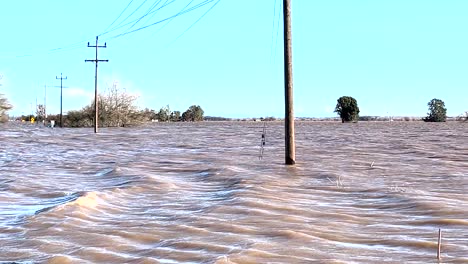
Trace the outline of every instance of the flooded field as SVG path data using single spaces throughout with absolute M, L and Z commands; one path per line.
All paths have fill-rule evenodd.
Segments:
M 91 129 L 54 129 L 14 123 L 0 124 L 0 263 L 324 263 L 436 263 L 438 229 L 442 228 L 442 262 L 447 263 L 468 263 L 468 123 L 378 122 L 363 122 L 356 124 L 296 122 L 297 166 L 284 166 L 284 140 L 282 123 L 268 123 L 263 159 L 259 159 L 263 123 L 205 123 L 152 124 L 141 128 L 118 128 L 102 129 L 96 136 Z

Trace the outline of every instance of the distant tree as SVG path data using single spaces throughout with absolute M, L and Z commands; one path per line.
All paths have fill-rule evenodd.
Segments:
M 169 105 L 166 106 L 161 108 L 158 113 L 158 117 L 159 121 L 164 122 L 170 121 L 171 113 Z
M 118 87 L 115 81 L 112 86 L 107 89 L 105 93 L 99 94 L 98 107 L 99 112 L 98 115 L 100 127 L 118 127 L 130 125 L 135 125 L 147 120 L 147 115 L 141 113 L 138 109 L 136 105 L 137 96 L 127 93 L 126 90 Z M 69 111 L 65 117 L 64 126 L 73 127 L 86 127 L 94 125 L 94 117 L 95 119 L 94 106 L 94 99 L 90 104 L 77 111 Z
M 11 109 L 12 107 L 8 102 L 6 98 L 2 95 L 4 94 L 0 94 L 0 122 L 5 122 L 7 119 L 7 111 Z
M 146 108 L 143 110 L 139 112 L 141 113 L 138 113 L 144 117 L 142 118 L 146 121 L 149 121 L 158 119 L 158 115 L 155 111 L 155 110 L 150 109 Z
M 353 97 L 347 96 L 342 96 L 337 100 L 337 104 L 335 108 L 334 112 L 338 113 L 343 123 L 346 122 L 357 122 L 359 118 L 359 113 L 360 111 L 357 102 Z
M 428 106 L 429 110 L 428 116 L 423 119 L 426 122 L 445 122 L 447 117 L 446 114 L 447 108 L 446 110 L 445 105 L 443 101 L 439 99 L 432 99 L 432 100 L 428 102 Z
M 8 102 L 8 101 L 4 96 L 4 95 L 0 93 L 0 122 L 4 122 L 7 121 L 7 114 L 6 116 L 7 111 L 11 109 L 12 107 Z M 2 74 L 1 76 L 0 74 L 0 81 L 3 77 Z M 1 83 L 0 85 L 1 87 Z
M 99 102 L 100 103 L 99 114 L 100 121 L 102 126 L 109 127 L 119 127 L 132 124 L 140 122 L 132 118 L 138 110 L 135 104 L 138 97 L 127 92 L 124 88 L 120 88 L 117 86 L 117 82 L 114 82 L 112 86 L 108 87 L 107 93 L 101 94 Z
M 39 104 L 38 106 L 37 104 L 36 113 L 36 118 L 37 122 L 43 122 L 41 121 L 45 120 L 45 108 L 43 104 Z
M 204 112 L 202 108 L 200 106 L 196 105 L 191 105 L 182 115 L 182 120 L 185 121 L 191 121 L 195 122 L 199 121 L 203 121 L 204 117 Z
M 172 122 L 176 122 L 180 121 L 181 117 L 181 115 L 180 111 L 173 111 L 172 113 L 171 111 L 170 120 Z

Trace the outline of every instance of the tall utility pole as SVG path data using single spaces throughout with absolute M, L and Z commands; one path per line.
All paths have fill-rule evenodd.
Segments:
M 98 131 L 98 97 L 97 82 L 98 62 L 108 62 L 108 60 L 99 60 L 98 57 L 98 48 L 106 48 L 106 42 L 103 46 L 99 46 L 98 43 L 98 36 L 96 36 L 96 45 L 92 46 L 91 46 L 89 42 L 88 43 L 88 47 L 94 47 L 96 49 L 95 54 L 95 59 L 93 60 L 85 60 L 85 62 L 95 62 L 95 102 L 94 100 L 95 106 L 95 117 L 94 132 L 97 133 Z
M 62 98 L 63 94 L 62 90 L 63 90 L 62 82 L 63 80 L 67 80 L 67 77 L 63 78 L 61 72 L 61 77 L 59 78 L 56 76 L 56 80 L 57 79 L 60 79 L 61 83 L 60 88 L 61 88 L 60 99 L 60 127 L 63 128 L 62 111 Z
M 293 88 L 292 49 L 292 38 L 291 5 L 291 0 L 283 0 L 283 8 L 284 30 L 284 64 L 285 86 L 285 148 L 285 159 L 286 165 L 295 165 L 295 142 L 294 119 L 293 94 Z

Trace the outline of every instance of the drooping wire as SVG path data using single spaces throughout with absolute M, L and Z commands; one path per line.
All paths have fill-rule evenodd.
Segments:
M 101 33 L 97 36 L 103 36 L 110 33 L 122 28 L 131 24 L 137 21 L 142 17 L 135 19 L 124 24 L 115 26 L 111 29 Z M 177 0 L 173 0 L 168 3 L 167 2 L 169 1 L 166 1 L 166 3 L 158 8 L 158 9 L 152 11 L 145 15 L 143 16 L 146 16 L 150 14 L 153 14 L 153 16 L 160 10 L 163 8 L 168 6 L 176 1 Z
M 124 22 L 139 10 L 147 1 L 148 0 L 144 0 L 134 11 L 123 20 L 116 26 L 118 26 L 122 24 Z
M 277 4 L 276 3 L 277 1 L 275 0 L 274 9 L 273 27 L 272 34 L 271 50 L 270 59 L 271 62 L 274 62 L 276 55 L 277 51 L 278 41 L 279 32 L 282 10 L 282 1 L 280 1 L 278 12 L 278 16 L 277 16 L 276 9 Z M 275 28 L 276 28 L 276 32 L 276 36 L 274 36 Z M 273 39 L 275 39 L 274 44 L 273 43 Z M 277 17 L 279 18 L 277 20 L 276 17 Z M 276 27 L 275 26 L 275 21 L 276 23 Z
M 192 0 L 183 8 L 178 13 L 148 24 L 142 26 L 136 29 L 131 30 L 134 26 L 138 24 L 142 19 L 151 15 L 148 21 L 152 19 L 157 12 L 177 1 L 178 0 L 167 0 L 161 5 L 162 0 L 156 0 L 148 10 L 141 16 L 126 23 L 123 23 L 126 21 L 140 9 L 147 0 L 146 0 L 135 9 L 132 13 L 122 20 L 116 25 L 115 24 L 130 7 L 134 0 L 131 0 L 127 5 L 120 13 L 118 17 L 101 33 L 97 36 L 104 36 L 123 28 L 132 24 L 129 28 L 122 32 L 113 36 L 109 37 L 103 40 L 111 40 L 119 38 L 162 23 L 168 21 L 163 27 L 170 23 L 173 19 L 188 13 L 205 6 L 215 1 L 216 1 L 204 14 L 193 23 L 180 35 L 176 39 L 176 40 L 183 36 L 187 32 L 213 9 L 221 0 L 204 0 L 190 7 L 194 0 Z M 57 48 L 33 52 L 36 54 L 23 54 L 19 56 L 12 56 L 17 58 L 33 56 L 39 53 L 45 53 L 49 54 L 69 51 L 86 47 L 84 44 L 88 42 L 89 39 L 77 42 Z
M 137 19 L 137 21 L 131 26 L 128 28 L 130 29 L 132 28 L 137 24 L 152 11 L 157 7 L 162 0 L 159 0 L 154 3 L 153 4 L 146 12 L 144 15 Z
M 274 47 L 273 45 L 274 41 L 274 37 L 276 17 L 276 6 L 277 0 L 274 0 L 273 17 L 272 33 L 271 40 L 271 45 L 270 50 L 271 48 L 270 55 L 270 63 L 272 60 Z
M 191 7 L 190 8 L 171 16 L 165 18 L 150 24 L 141 27 L 133 30 L 126 31 L 122 33 L 113 36 L 108 39 L 114 39 L 122 37 L 126 35 L 134 33 L 139 31 L 156 25 L 169 20 L 176 17 L 180 16 L 195 10 L 204 6 L 216 0 L 206 0 L 205 1 Z M 220 0 L 217 0 L 217 2 L 207 11 L 209 12 Z M 189 29 L 197 22 L 202 18 L 199 18 L 196 22 L 189 27 Z M 203 17 L 207 12 L 202 16 Z
M 278 13 L 278 17 L 276 31 L 277 29 L 276 33 L 276 37 L 275 50 L 275 54 L 276 52 L 278 40 L 279 31 L 280 23 L 282 16 L 283 2 L 280 2 L 280 7 Z
M 176 18 L 174 17 L 172 18 L 166 22 L 163 26 L 156 30 L 153 34 L 154 35 L 156 34 L 163 29 Z M 179 11 L 179 13 L 183 12 L 194 0 L 191 0 L 186 6 Z
M 117 21 L 129 7 L 132 3 L 135 0 L 131 0 L 123 10 L 118 16 L 104 31 L 107 31 L 116 21 L 117 23 Z
M 194 26 L 210 12 L 220 1 L 221 0 L 217 0 L 206 12 L 193 23 L 182 33 L 171 43 L 173 43 L 175 42 L 180 38 Z
M 167 5 L 168 5 L 174 2 L 175 0 L 170 1 L 172 2 L 166 3 L 170 0 L 166 0 L 166 2 L 159 8 L 154 12 L 149 12 L 151 13 L 146 14 L 146 16 L 150 14 L 152 14 L 148 19 L 147 21 L 149 21 L 157 14 L 157 10 L 158 12 L 159 10 Z

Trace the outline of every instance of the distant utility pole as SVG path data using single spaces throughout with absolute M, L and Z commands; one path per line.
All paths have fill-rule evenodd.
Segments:
M 96 36 L 96 45 L 92 46 L 91 46 L 89 42 L 88 43 L 88 47 L 94 47 L 96 49 L 95 54 L 95 59 L 93 60 L 85 60 L 85 62 L 95 62 L 95 109 L 95 117 L 94 132 L 97 133 L 98 131 L 98 97 L 97 82 L 98 62 L 108 62 L 108 60 L 99 60 L 98 57 L 98 48 L 106 48 L 106 42 L 103 46 L 99 46 L 98 43 L 98 36 Z
M 44 88 L 44 111 L 45 119 L 47 119 L 46 103 L 47 99 L 46 101 L 47 97 L 47 86 L 45 83 Z
M 67 80 L 67 77 L 63 78 L 61 72 L 61 77 L 59 78 L 56 76 L 56 80 L 57 79 L 60 79 L 61 83 L 60 88 L 61 88 L 60 99 L 60 127 L 63 128 L 62 111 L 62 98 L 63 94 L 62 90 L 63 90 L 62 82 L 63 80 Z
M 286 165 L 295 165 L 295 142 L 294 119 L 293 94 L 293 88 L 292 49 L 292 38 L 291 5 L 291 0 L 283 0 L 283 8 L 284 30 L 284 64 L 285 86 L 285 148 L 285 157 Z

